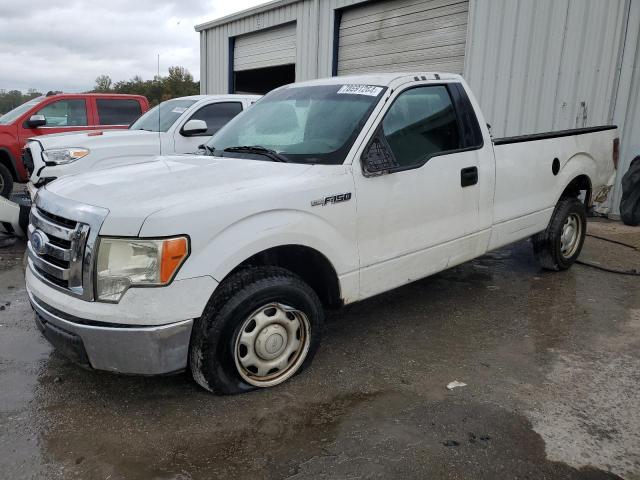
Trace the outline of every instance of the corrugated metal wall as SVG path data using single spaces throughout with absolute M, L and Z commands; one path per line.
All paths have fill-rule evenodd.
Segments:
M 201 30 L 201 58 L 205 57 L 205 61 L 201 61 L 201 92 L 209 94 L 227 93 L 229 89 L 229 74 L 228 70 L 230 50 L 229 45 L 229 38 L 291 22 L 296 22 L 296 79 L 314 78 L 316 71 L 315 64 L 308 52 L 316 50 L 317 46 L 314 40 L 317 36 L 317 22 L 310 21 L 311 17 L 315 18 L 315 11 L 318 7 L 320 0 L 305 0 L 251 15 L 209 29 Z
M 200 32 L 201 38 L 201 93 L 212 94 L 229 92 L 229 38 L 296 21 L 296 82 L 332 75 L 334 13 L 335 9 L 367 1 L 365 0 L 301 0 L 262 12 L 250 15 L 210 28 L 206 28 Z
M 611 123 L 612 119 L 612 100 L 617 82 L 616 71 L 622 45 L 626 0 L 472 0 L 468 47 L 464 73 L 479 101 L 495 136 L 514 135 Z
M 618 214 L 622 192 L 620 183 L 623 175 L 628 169 L 631 161 L 634 157 L 640 155 L 640 0 L 631 0 L 629 12 L 629 17 L 621 66 L 619 86 L 614 113 L 614 121 L 619 127 L 621 131 L 621 152 L 618 176 L 612 199 L 613 207 L 613 213 Z
M 318 61 L 318 78 L 328 77 L 332 75 L 333 61 L 333 46 L 335 22 L 335 11 L 343 8 L 361 3 L 365 3 L 365 0 L 322 0 L 319 12 L 319 38 Z
M 210 28 L 205 28 L 200 32 L 201 38 L 200 46 L 201 56 L 200 64 L 201 92 L 211 94 L 229 92 L 229 38 L 270 28 L 290 22 L 296 21 L 296 81 L 332 76 L 333 63 L 333 47 L 336 10 L 359 4 L 373 3 L 369 0 L 302 0 L 271 8 L 262 12 L 250 14 Z M 459 0 L 460 4 L 466 9 L 467 0 Z M 408 3 L 421 4 L 422 0 L 416 0 Z
M 633 155 L 640 154 L 640 119 L 638 93 L 640 89 L 638 33 L 640 26 L 640 0 L 471 0 L 466 60 L 464 74 L 475 93 L 495 137 L 614 123 L 620 126 L 622 135 L 620 168 L 614 191 L 609 203 L 612 213 L 619 213 L 620 181 Z

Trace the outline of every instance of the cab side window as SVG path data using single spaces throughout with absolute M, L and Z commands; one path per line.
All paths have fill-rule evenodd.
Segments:
M 205 121 L 207 125 L 207 132 L 199 135 L 204 136 L 210 136 L 214 134 L 242 111 L 242 104 L 238 102 L 225 102 L 207 105 L 198 110 L 190 119 L 191 120 L 195 119 Z
M 140 104 L 137 100 L 131 99 L 97 99 L 96 102 L 100 125 L 129 125 L 139 117 L 142 113 Z
M 386 114 L 382 124 L 382 131 L 394 155 L 398 168 L 408 168 L 422 165 L 431 156 L 461 148 L 461 137 L 454 107 L 446 86 L 425 86 L 410 89 L 400 94 Z
M 44 115 L 47 121 L 46 126 L 51 127 L 78 126 L 88 126 L 87 117 L 86 103 L 84 99 L 65 99 L 56 101 L 47 105 L 35 113 L 40 115 Z

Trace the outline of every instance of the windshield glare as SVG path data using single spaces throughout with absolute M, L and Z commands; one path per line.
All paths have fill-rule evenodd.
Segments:
M 134 130 L 143 130 L 157 132 L 166 132 L 183 113 L 197 101 L 190 99 L 176 99 L 163 102 L 143 115 L 128 128 Z
M 6 113 L 0 117 L 0 125 L 6 125 L 11 123 L 18 118 L 23 114 L 34 106 L 43 101 L 47 97 L 41 96 L 30 100 Z
M 247 157 L 247 153 L 223 152 L 227 148 L 239 146 L 258 146 L 273 150 L 290 162 L 301 163 L 341 164 L 359 132 L 386 88 L 373 86 L 332 85 L 289 87 L 277 90 L 267 95 L 224 127 L 207 142 L 210 149 L 214 149 L 214 155 L 227 156 Z M 249 154 L 250 158 L 259 158 Z

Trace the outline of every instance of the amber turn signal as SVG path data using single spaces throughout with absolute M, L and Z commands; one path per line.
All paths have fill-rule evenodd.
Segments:
M 175 273 L 185 260 L 188 254 L 188 243 L 186 237 L 181 237 L 177 238 L 163 240 L 160 275 L 160 282 L 163 284 L 167 283 L 171 280 Z

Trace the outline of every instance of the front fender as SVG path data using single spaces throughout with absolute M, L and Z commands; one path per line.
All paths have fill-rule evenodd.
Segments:
M 357 271 L 358 259 L 355 237 L 355 227 L 347 231 L 342 230 L 324 218 L 302 210 L 279 209 L 261 212 L 243 218 L 219 231 L 214 235 L 191 235 L 192 255 L 179 273 L 179 278 L 186 278 L 204 275 L 211 275 L 219 282 L 242 262 L 254 255 L 270 248 L 286 245 L 297 245 L 309 247 L 324 255 L 333 266 L 338 276 Z

